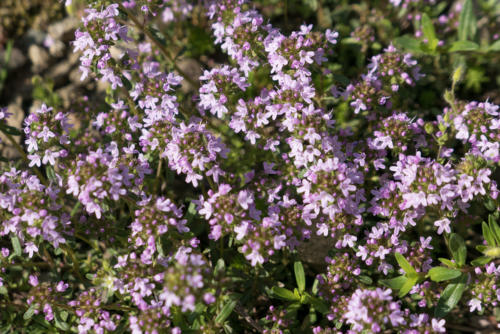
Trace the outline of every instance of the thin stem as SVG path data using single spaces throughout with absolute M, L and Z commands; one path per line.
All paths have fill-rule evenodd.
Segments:
M 5 131 L 0 126 L 0 131 L 4 134 L 21 156 L 24 161 L 29 165 L 30 161 L 23 149 L 10 134 Z M 46 186 L 48 185 L 48 181 L 47 180 L 41 173 L 37 168 L 33 168 L 33 170 L 37 175 L 41 182 Z
M 159 160 L 158 167 L 156 175 L 156 179 L 154 193 L 158 193 L 158 190 L 161 190 L 161 184 L 160 180 L 162 165 L 163 160 L 161 157 Z
M 148 29 L 145 29 L 143 24 L 127 9 L 120 4 L 120 8 L 135 25 L 138 28 L 152 41 L 165 56 L 169 60 L 176 71 L 189 83 L 196 89 L 199 89 L 199 85 L 197 82 L 190 78 L 188 74 L 184 71 L 175 63 L 175 59 L 170 53 L 153 35 Z

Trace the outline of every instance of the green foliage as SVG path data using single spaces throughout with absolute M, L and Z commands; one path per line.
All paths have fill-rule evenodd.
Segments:
M 444 289 L 438 302 L 435 311 L 435 316 L 441 318 L 447 314 L 457 305 L 461 298 L 463 293 L 466 288 L 466 284 L 469 276 L 467 274 L 463 274 L 455 279 Z

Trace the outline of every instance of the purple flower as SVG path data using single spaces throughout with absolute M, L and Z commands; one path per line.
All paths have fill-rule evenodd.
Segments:
M 434 224 L 434 226 L 438 227 L 438 230 L 437 233 L 442 235 L 443 231 L 447 233 L 451 233 L 450 224 L 450 223 L 449 219 L 445 218 L 443 218 L 443 219 L 435 221 Z
M 246 190 L 243 190 L 239 192 L 238 197 L 238 202 L 243 209 L 247 210 L 249 207 L 253 202 L 253 196 L 250 192 Z

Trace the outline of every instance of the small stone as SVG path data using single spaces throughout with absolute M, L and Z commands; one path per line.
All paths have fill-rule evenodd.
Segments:
M 46 76 L 54 81 L 54 85 L 56 86 L 60 86 L 64 84 L 68 79 L 68 74 L 73 66 L 67 61 L 63 61 L 50 68 L 47 73 Z
M 29 58 L 32 63 L 32 68 L 33 72 L 37 73 L 41 73 L 44 70 L 48 68 L 49 62 L 49 55 L 46 50 L 42 47 L 33 44 L 29 47 L 28 54 Z
M 68 42 L 74 40 L 74 32 L 79 25 L 79 20 L 74 17 L 69 17 L 50 25 L 48 28 L 48 33 L 53 40 L 55 41 Z
M 39 30 L 31 29 L 23 36 L 22 41 L 22 43 L 27 47 L 28 47 L 34 44 L 41 45 L 46 41 L 47 35 L 45 32 Z
M 62 42 L 59 40 L 54 40 L 56 41 L 51 41 L 51 43 L 49 45 L 49 52 L 51 56 L 59 58 L 60 57 L 64 56 L 64 53 L 66 49 L 66 45 Z
M 15 102 L 8 105 L 8 113 L 12 114 L 6 121 L 7 125 L 14 127 L 21 130 L 21 126 L 24 118 L 24 112 L 21 107 L 22 103 L 22 97 L 18 95 L 15 99 Z M 7 138 L 4 134 L 0 132 L 0 155 L 7 159 L 11 159 L 18 158 L 20 155 L 14 146 Z M 21 137 L 19 136 L 12 136 L 19 145 Z
M 92 81 L 91 77 L 87 76 L 84 80 L 81 80 L 82 73 L 79 68 L 74 68 L 69 74 L 69 78 L 70 82 L 71 82 L 78 86 L 84 86 L 91 82 Z
M 8 70 L 11 71 L 18 69 L 24 65 L 26 63 L 27 59 L 23 53 L 17 48 L 13 47 L 15 48 L 12 48 L 11 54 L 7 67 Z M 0 54 L 0 59 L 5 59 L 5 51 L 1 51 Z
M 73 84 L 70 84 L 70 85 L 63 87 L 60 89 L 56 90 L 56 94 L 61 97 L 64 109 L 65 108 L 69 108 L 72 102 L 73 101 L 77 99 L 79 97 L 83 96 L 83 90 L 77 86 Z

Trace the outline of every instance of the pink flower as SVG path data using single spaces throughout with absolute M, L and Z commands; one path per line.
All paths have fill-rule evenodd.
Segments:
M 450 220 L 446 218 L 439 220 L 434 222 L 434 226 L 438 227 L 438 231 L 437 232 L 438 234 L 442 234 L 444 230 L 447 233 L 451 233 L 451 230 L 449 226 L 450 224 Z
M 27 242 L 25 246 L 25 252 L 28 253 L 29 258 L 32 258 L 34 252 L 38 252 L 38 247 L 32 242 Z
M 253 202 L 253 196 L 249 191 L 243 190 L 239 192 L 238 197 L 238 202 L 243 209 L 247 210 L 250 204 L 251 205 Z
M 439 333 L 445 333 L 446 331 L 445 325 L 445 321 L 444 319 L 438 320 L 434 318 L 433 318 L 431 322 L 433 330 Z
M 470 312 L 474 312 L 476 310 L 480 312 L 482 311 L 482 306 L 481 301 L 475 298 L 469 301 L 468 304 L 470 307 Z

